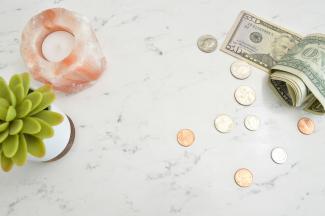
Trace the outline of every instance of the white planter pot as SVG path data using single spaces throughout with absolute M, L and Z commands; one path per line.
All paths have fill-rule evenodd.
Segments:
M 53 127 L 54 131 L 54 135 L 52 138 L 46 139 L 43 140 L 44 144 L 45 144 L 46 152 L 44 157 L 40 158 L 35 157 L 29 154 L 28 156 L 28 160 L 32 161 L 49 162 L 57 160 L 61 158 L 69 151 L 72 146 L 74 139 L 75 135 L 75 131 L 74 126 L 70 118 L 64 113 L 56 106 L 52 104 L 50 108 L 50 110 L 60 113 L 64 118 L 63 122 L 62 123 L 58 125 Z

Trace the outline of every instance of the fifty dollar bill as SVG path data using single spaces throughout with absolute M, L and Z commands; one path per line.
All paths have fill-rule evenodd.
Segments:
M 301 36 L 297 34 L 264 20 L 243 10 L 239 15 L 227 36 L 221 48 L 222 51 L 235 57 L 245 61 L 267 72 L 288 52 L 288 50 L 295 46 L 302 38 Z

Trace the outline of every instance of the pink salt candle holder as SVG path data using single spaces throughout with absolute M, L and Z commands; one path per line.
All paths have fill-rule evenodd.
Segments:
M 31 18 L 23 30 L 21 44 L 21 54 L 34 79 L 53 86 L 57 90 L 68 93 L 77 92 L 83 89 L 91 84 L 100 77 L 106 67 L 106 60 L 103 54 L 94 32 L 91 27 L 87 18 L 76 13 L 62 8 L 53 8 L 44 11 Z

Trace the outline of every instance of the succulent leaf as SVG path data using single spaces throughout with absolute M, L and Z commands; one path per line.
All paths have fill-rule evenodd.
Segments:
M 41 119 L 48 123 L 49 125 L 54 126 L 58 125 L 63 122 L 64 119 L 62 115 L 59 113 L 47 110 L 43 110 L 33 116 L 34 117 Z
M 1 143 L 8 137 L 9 133 L 9 129 L 6 130 L 0 133 L 0 143 Z
M 7 108 L 0 106 L 0 120 L 6 121 L 7 112 L 8 108 Z
M 16 86 L 24 84 L 23 83 L 23 81 L 21 75 L 17 74 L 16 74 L 12 76 L 9 82 L 9 86 L 11 90 L 15 89 Z
M 1 156 L 1 167 L 3 171 L 7 172 L 11 170 L 13 165 L 13 162 L 11 158 L 7 158 L 3 153 L 2 151 Z
M 17 135 L 9 135 L 6 140 L 2 143 L 2 150 L 5 156 L 9 158 L 13 157 L 16 153 L 18 149 L 19 143 L 19 136 Z
M 45 154 L 45 146 L 42 140 L 41 139 L 36 137 L 32 135 L 27 135 L 26 133 L 25 137 L 27 145 L 27 149 L 30 154 L 36 157 L 43 157 Z
M 52 127 L 46 122 L 41 119 L 35 118 L 34 119 L 36 120 L 40 123 L 41 127 L 41 128 L 40 132 L 39 132 L 33 135 L 40 138 L 43 139 L 52 137 L 54 135 L 54 131 Z
M 22 103 L 21 102 L 24 98 L 25 97 L 24 88 L 22 84 L 20 84 L 18 85 L 14 87 L 13 87 L 12 91 L 14 94 L 16 98 L 16 103 L 18 104 Z
M 8 128 L 9 124 L 9 122 L 2 122 L 0 125 L 0 132 L 1 132 Z
M 32 103 L 32 107 L 31 109 L 32 111 L 39 106 L 42 101 L 43 96 L 42 93 L 35 91 L 31 93 L 26 96 L 26 101 L 27 99 L 30 100 Z
M 16 165 L 21 166 L 25 164 L 27 160 L 27 144 L 25 138 L 23 134 L 20 134 L 19 139 L 19 145 L 18 149 L 16 153 L 12 158 L 13 161 Z
M 32 115 L 36 114 L 41 111 L 49 107 L 55 99 L 55 94 L 52 92 L 45 92 L 44 94 L 43 92 L 43 97 L 41 102 L 35 109 L 31 111 L 30 115 Z
M 24 73 L 22 74 L 21 75 L 21 79 L 22 77 L 23 84 L 25 95 L 25 97 L 28 93 L 30 88 L 30 80 L 29 73 Z
M 11 101 L 10 97 L 9 88 L 6 83 L 4 79 L 1 76 L 0 78 L 0 97 L 6 99 L 7 101 Z
M 0 106 L 6 108 L 10 105 L 10 104 L 6 99 L 2 98 L 0 98 Z
M 24 100 L 23 102 L 16 107 L 17 115 L 18 118 L 22 118 L 28 115 L 32 108 L 32 102 L 29 100 Z M 1 111 L 0 113 L 1 114 Z M 0 117 L 1 119 L 1 116 Z
M 31 117 L 27 117 L 23 119 L 23 124 L 22 133 L 31 134 L 35 134 L 39 132 L 40 132 L 41 128 L 41 126 L 39 122 L 33 118 Z
M 0 78 L 0 97 L 6 99 L 9 103 L 10 101 L 11 105 L 15 106 L 16 104 L 16 99 L 12 91 L 10 90 L 5 81 L 3 78 Z
M 23 126 L 23 121 L 21 119 L 17 119 L 15 120 L 10 123 L 9 132 L 10 135 L 14 135 L 17 134 L 22 130 Z
M 14 106 L 9 106 L 8 111 L 7 109 L 6 120 L 8 122 L 14 120 L 16 116 L 16 108 L 15 110 Z
M 9 97 L 10 100 L 9 100 L 12 106 L 16 106 L 16 101 L 17 103 L 15 95 L 8 87 Z

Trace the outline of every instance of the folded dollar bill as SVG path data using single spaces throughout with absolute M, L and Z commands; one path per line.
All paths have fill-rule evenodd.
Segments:
M 275 92 L 287 103 L 292 106 L 304 106 L 305 110 L 317 114 L 325 114 L 324 106 L 325 108 L 325 35 L 317 34 L 313 34 L 305 37 L 279 61 L 278 61 L 276 65 L 271 68 L 270 82 L 272 87 L 276 90 Z
M 246 11 L 242 11 L 227 36 L 221 48 L 222 51 L 244 61 L 253 65 L 258 68 L 270 73 L 270 83 L 275 93 L 289 105 L 298 107 L 302 106 L 308 111 L 317 114 L 325 114 L 325 36 L 320 34 L 303 37 L 284 28 L 271 23 L 256 16 Z

